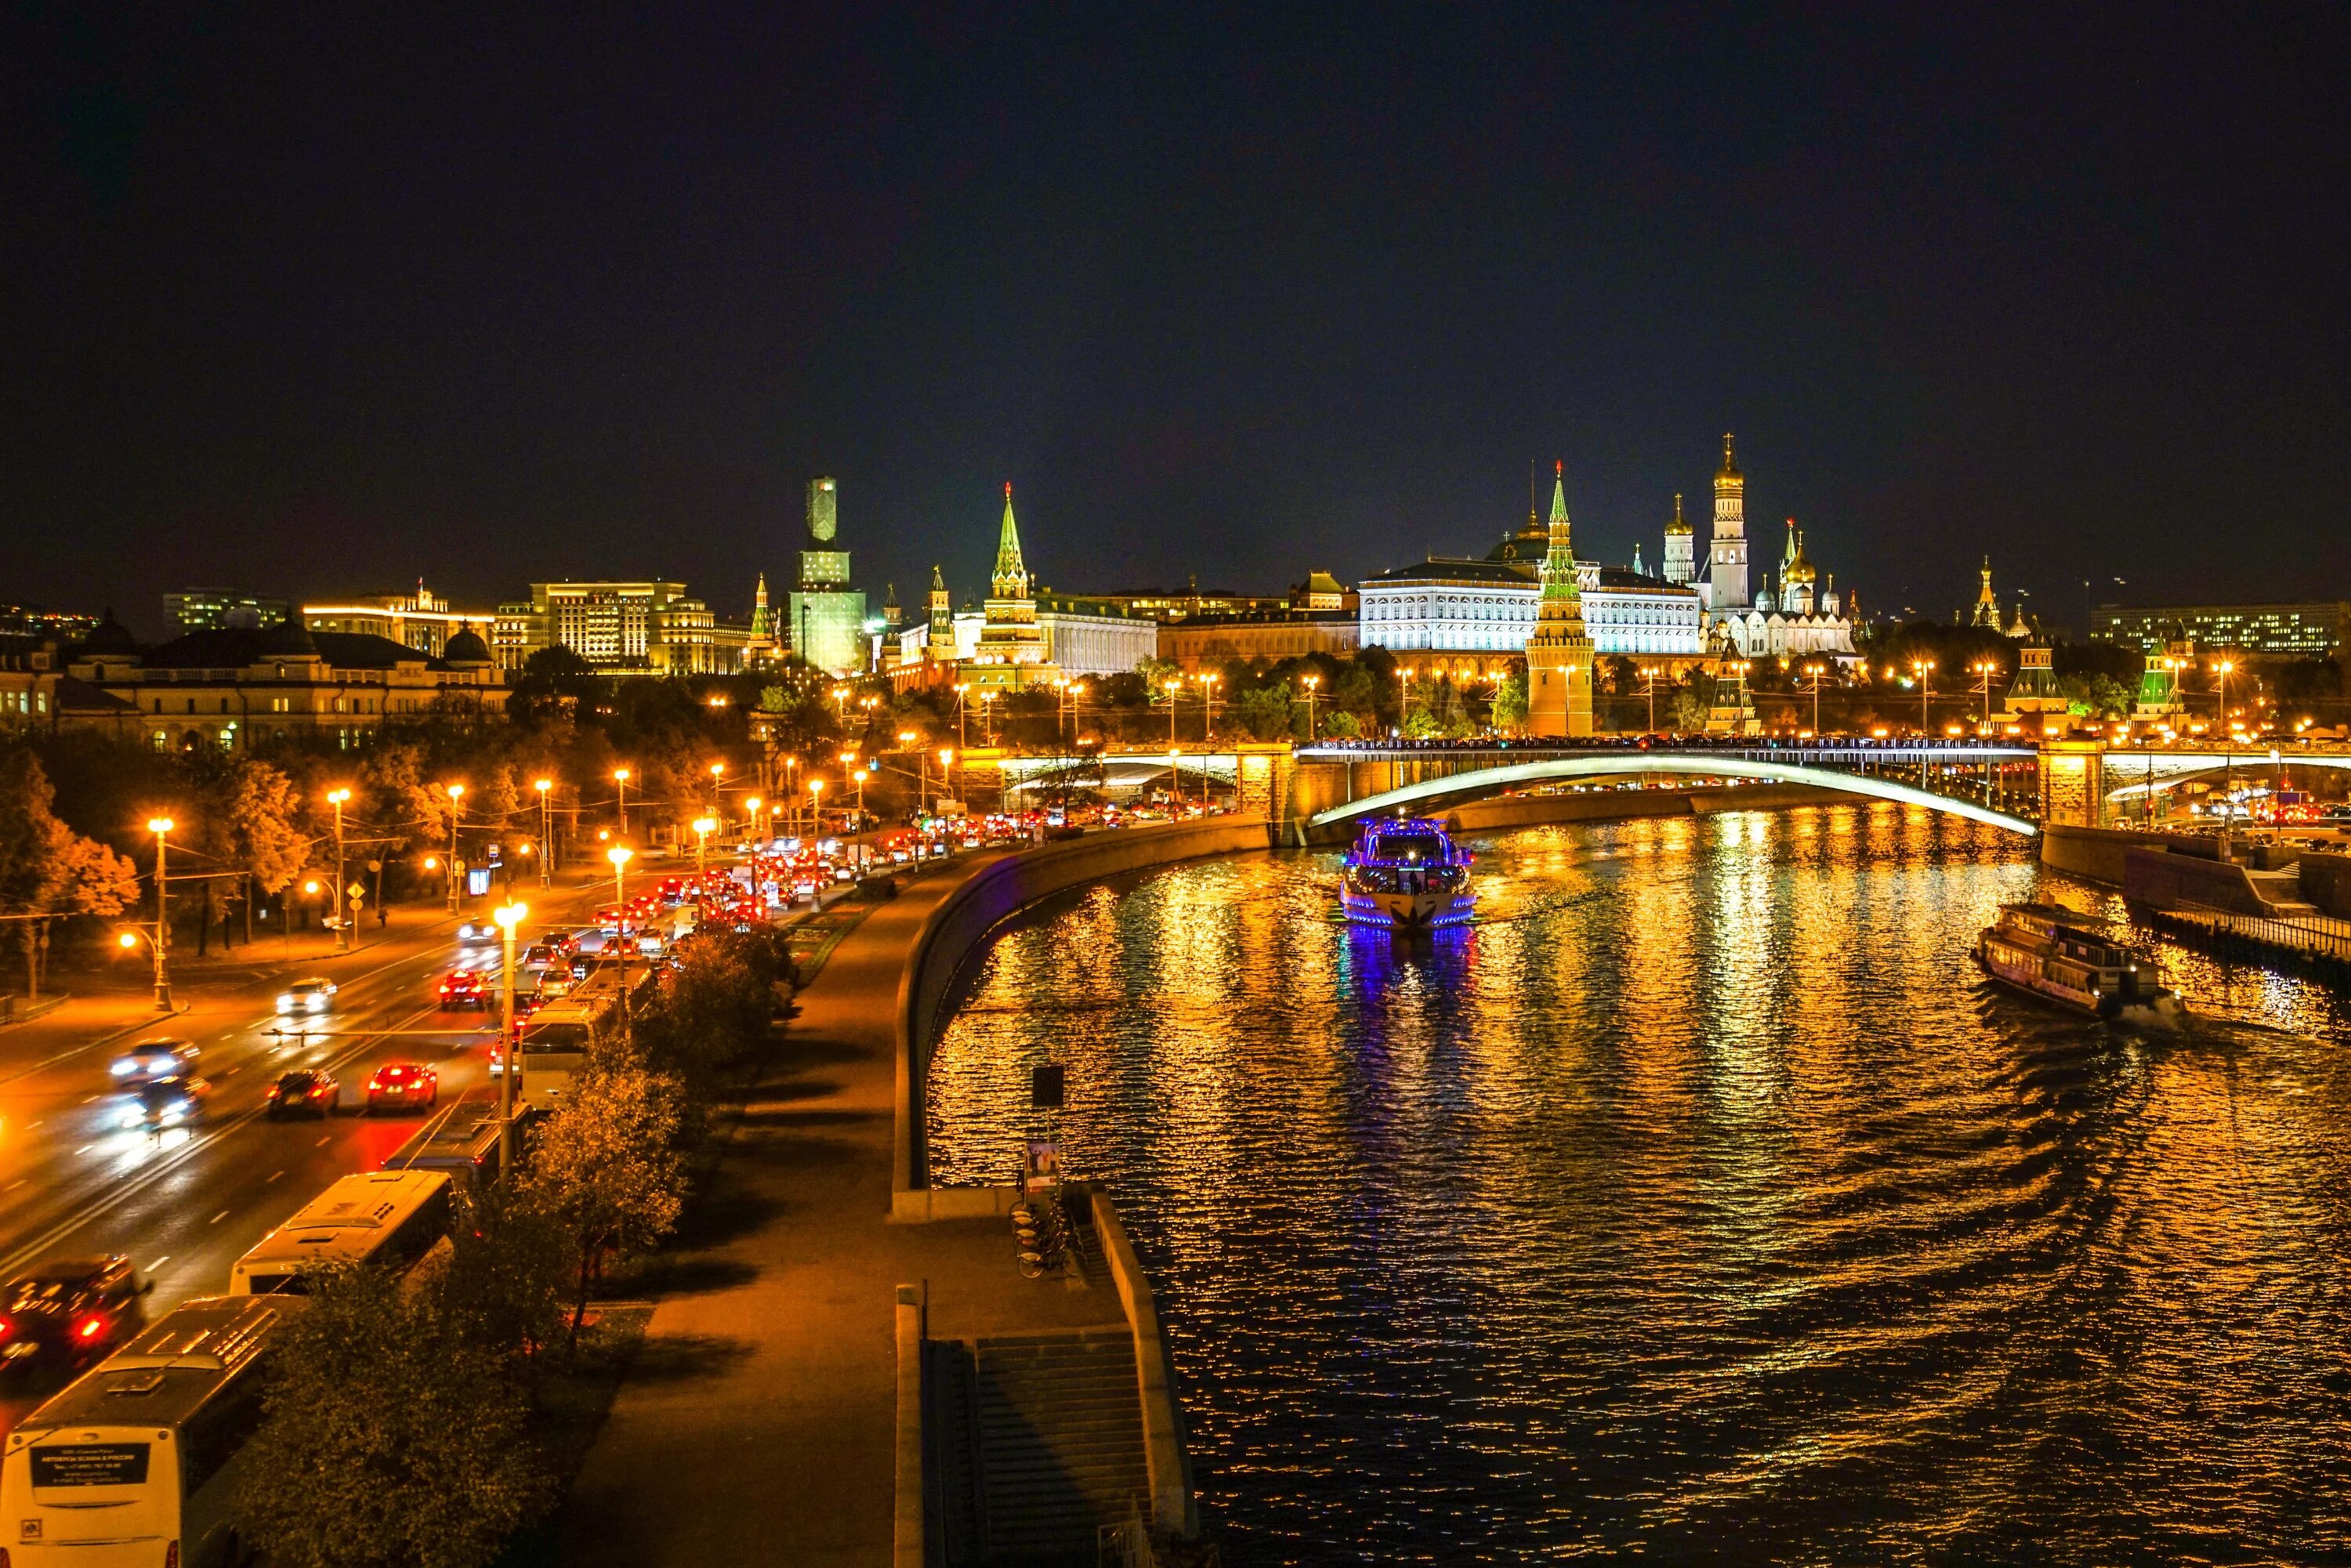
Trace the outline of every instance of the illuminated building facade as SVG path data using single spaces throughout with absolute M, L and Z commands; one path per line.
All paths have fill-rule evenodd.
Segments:
M 315 632 L 381 636 L 431 655 L 439 655 L 449 638 L 465 629 L 486 631 L 495 627 L 496 612 L 484 609 L 455 610 L 446 599 L 431 592 L 421 580 L 413 592 L 364 595 L 343 601 L 301 605 L 302 622 Z
M 749 627 L 740 623 L 721 627 L 704 601 L 688 596 L 684 583 L 658 580 L 567 581 L 531 583 L 531 600 L 499 605 L 491 641 L 500 665 L 517 670 L 539 649 L 560 645 L 577 653 L 601 674 L 676 675 L 732 673 L 744 667 L 749 649 Z
M 2203 648 L 2286 657 L 2338 658 L 2351 664 L 2351 601 L 2309 601 L 2283 603 L 2179 605 L 2145 607 L 2101 606 L 2091 617 L 2090 636 L 2093 640 L 2156 651 L 2170 642 L 2188 640 Z
M 1528 667 L 1528 732 L 1539 737 L 1583 737 L 1593 733 L 1593 669 L 1595 651 L 1583 622 L 1579 567 L 1573 557 L 1562 466 L 1556 471 L 1554 495 L 1548 524 L 1548 548 L 1541 566 L 1536 626 L 1524 645 Z

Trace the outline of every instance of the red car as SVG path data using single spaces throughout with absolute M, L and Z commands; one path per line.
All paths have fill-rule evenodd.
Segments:
M 438 1002 L 443 1009 L 469 1008 L 485 1010 L 493 1005 L 491 988 L 479 972 L 461 970 L 450 973 L 438 985 Z
M 382 1105 L 402 1109 L 431 1109 L 437 1102 L 437 1074 L 428 1067 L 413 1062 L 389 1062 L 378 1068 L 369 1078 L 366 1092 L 366 1110 L 371 1113 Z

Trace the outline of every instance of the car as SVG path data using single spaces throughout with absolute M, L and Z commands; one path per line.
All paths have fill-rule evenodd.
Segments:
M 384 1105 L 405 1109 L 431 1109 L 437 1102 L 437 1075 L 432 1069 L 420 1063 L 398 1061 L 382 1064 L 371 1075 L 366 1086 L 366 1110 L 371 1113 Z
M 276 1009 L 279 1014 L 314 1014 L 326 1011 L 333 1007 L 338 988 L 332 980 L 322 977 L 313 977 L 295 981 L 277 996 Z
M 331 1074 L 321 1069 L 298 1069 L 283 1072 L 266 1092 L 265 1106 L 266 1114 L 274 1119 L 298 1115 L 331 1116 L 339 1101 L 340 1084 Z
M 201 1052 L 194 1043 L 181 1039 L 157 1038 L 135 1043 L 111 1062 L 111 1075 L 129 1085 L 182 1075 L 191 1067 Z
M 568 966 L 568 951 L 562 944 L 549 940 L 540 940 L 531 944 L 517 961 L 523 969 L 550 969 Z
M 133 1092 L 132 1104 L 122 1119 L 126 1128 L 144 1127 L 154 1132 L 203 1121 L 212 1088 L 206 1081 L 190 1074 L 144 1082 Z
M 125 1256 L 115 1255 L 53 1260 L 36 1266 L 0 1287 L 0 1369 L 47 1361 L 71 1367 L 100 1359 L 145 1325 L 142 1299 L 152 1288 Z
M 478 972 L 460 970 L 447 974 L 439 984 L 437 993 L 439 1005 L 444 1009 L 469 1008 L 486 1010 L 491 1005 L 491 989 Z
M 468 919 L 461 922 L 457 929 L 457 939 L 462 944 L 479 944 L 497 941 L 501 934 L 494 922 L 486 919 Z

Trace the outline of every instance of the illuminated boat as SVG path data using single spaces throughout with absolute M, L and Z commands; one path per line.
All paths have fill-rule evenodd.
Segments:
M 2057 905 L 2032 903 L 2002 905 L 1996 924 L 1981 931 L 1974 956 L 1991 978 L 2034 996 L 2101 1019 L 2168 1027 L 2179 1024 L 2185 1013 L 2175 993 L 2154 981 L 2152 960 L 2110 939 L 2084 923 L 2084 917 Z
M 1468 924 L 1473 914 L 1472 854 L 1455 844 L 1442 824 L 1424 819 L 1395 819 L 1367 823 L 1343 862 L 1341 890 L 1342 909 L 1349 921 L 1409 932 Z

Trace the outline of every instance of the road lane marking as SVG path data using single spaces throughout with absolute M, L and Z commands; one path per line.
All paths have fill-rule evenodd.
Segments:
M 224 1209 L 214 1216 L 208 1224 L 216 1225 L 228 1217 L 231 1211 L 227 1209 Z
M 83 1145 L 73 1152 L 77 1156 L 87 1153 L 91 1149 L 99 1146 L 97 1142 Z
M 267 1178 L 264 1185 L 268 1185 L 281 1178 L 285 1174 L 284 1170 L 279 1170 Z
M 314 1146 L 322 1147 L 331 1141 L 331 1134 L 321 1137 Z
M 0 1188 L 0 1194 L 10 1193 L 27 1185 L 29 1178 L 21 1178 L 4 1188 Z
M 106 1093 L 102 1092 L 89 1095 L 81 1102 L 85 1105 L 95 1103 L 107 1097 Z
M 172 1255 L 164 1255 L 150 1263 L 147 1267 L 147 1272 L 152 1274 L 169 1261 Z

